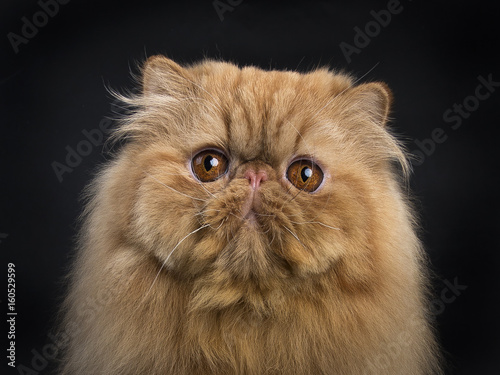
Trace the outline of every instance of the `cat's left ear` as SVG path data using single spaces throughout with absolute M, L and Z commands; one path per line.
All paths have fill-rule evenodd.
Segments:
M 164 56 L 160 55 L 149 57 L 145 63 L 142 70 L 142 87 L 144 95 L 149 95 L 154 94 L 176 96 L 181 96 L 187 93 L 192 83 L 192 78 L 190 72 L 185 68 Z
M 392 95 L 391 91 L 385 83 L 379 82 L 373 82 L 371 83 L 361 84 L 349 90 L 350 95 L 350 100 L 355 103 L 357 108 L 365 111 L 365 112 L 373 121 L 381 126 L 385 126 L 387 122 L 392 102 Z

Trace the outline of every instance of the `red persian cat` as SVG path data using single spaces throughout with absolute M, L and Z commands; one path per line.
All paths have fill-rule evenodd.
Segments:
M 263 70 L 210 60 L 184 67 L 164 57 L 153 56 L 143 65 L 140 94 L 121 98 L 131 110 L 113 135 L 124 144 L 115 158 L 102 168 L 86 192 L 88 200 L 61 328 L 68 338 L 60 373 L 66 375 L 159 375 L 246 374 L 250 375 L 381 374 L 416 375 L 441 374 L 439 351 L 429 319 L 426 264 L 403 182 L 409 164 L 397 140 L 389 133 L 386 124 L 391 102 L 391 91 L 382 83 L 358 84 L 349 76 L 321 69 L 306 73 Z

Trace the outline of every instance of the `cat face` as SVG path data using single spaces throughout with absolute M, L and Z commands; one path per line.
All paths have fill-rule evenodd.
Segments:
M 354 86 L 351 78 L 322 70 L 306 74 L 260 70 L 256 68 L 239 68 L 229 63 L 205 62 L 186 69 L 163 57 L 153 57 L 144 68 L 143 93 L 130 101 L 138 109 L 118 131 L 117 136 L 132 138 L 121 157 L 127 170 L 121 182 L 135 192 L 126 198 L 125 211 L 127 226 L 125 236 L 156 257 L 165 269 L 186 277 L 196 278 L 208 273 L 219 273 L 230 279 L 256 282 L 266 287 L 276 280 L 306 279 L 334 269 L 351 283 L 366 284 L 372 275 L 378 258 L 377 241 L 384 241 L 380 223 L 388 223 L 387 210 L 399 210 L 397 193 L 389 163 L 395 158 L 404 165 L 404 157 L 397 144 L 384 127 L 389 107 L 390 95 L 386 87 L 376 83 Z

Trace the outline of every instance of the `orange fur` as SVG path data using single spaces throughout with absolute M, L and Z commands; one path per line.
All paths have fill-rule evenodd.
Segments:
M 306 74 L 263 70 L 210 60 L 185 68 L 159 55 L 148 60 L 143 70 L 143 92 L 131 98 L 121 98 L 133 109 L 113 136 L 129 140 L 116 158 L 104 167 L 89 189 L 83 229 L 62 325 L 70 338 L 61 369 L 61 374 L 190 374 L 363 374 L 440 374 L 438 349 L 427 316 L 426 268 L 421 246 L 415 234 L 413 215 L 393 167 L 394 161 L 406 172 L 408 164 L 398 143 L 385 126 L 392 96 L 383 83 L 355 84 L 351 77 L 321 69 Z M 189 166 L 192 156 L 207 146 L 224 150 L 230 159 L 229 174 L 213 182 L 201 183 L 192 176 Z M 321 188 L 311 194 L 297 189 L 283 176 L 295 156 L 309 156 L 322 168 L 326 178 Z M 268 178 L 257 191 L 256 217 L 252 220 L 241 218 L 242 207 L 248 203 L 251 188 L 244 175 L 251 167 L 266 171 Z

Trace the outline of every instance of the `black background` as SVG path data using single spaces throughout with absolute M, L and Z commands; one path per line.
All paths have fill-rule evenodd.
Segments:
M 53 169 L 53 162 L 65 163 L 68 147 L 75 149 L 85 138 L 83 130 L 99 129 L 100 122 L 111 113 L 111 99 L 105 87 L 121 90 L 134 88 L 130 73 L 148 56 L 162 53 L 181 63 L 195 62 L 206 56 L 267 68 L 305 71 L 323 65 L 348 71 L 365 81 L 383 80 L 392 88 L 395 97 L 392 126 L 405 139 L 409 150 L 418 150 L 415 140 L 429 139 L 435 128 L 442 128 L 448 138 L 414 165 L 411 186 L 418 199 L 422 222 L 422 237 L 437 276 L 435 283 L 437 298 L 434 302 L 440 338 L 451 365 L 451 374 L 500 374 L 499 246 L 498 157 L 500 90 L 496 88 L 487 99 L 477 100 L 476 107 L 456 130 L 442 117 L 456 103 L 473 105 L 479 75 L 500 83 L 499 36 L 499 2 L 481 6 L 463 2 L 431 2 L 400 0 L 402 10 L 377 32 L 372 24 L 370 42 L 347 60 L 339 46 L 343 42 L 354 46 L 355 26 L 362 30 L 375 17 L 369 12 L 387 10 L 387 1 L 344 2 L 310 1 L 278 3 L 244 0 L 219 16 L 212 2 L 156 2 L 145 0 L 133 2 L 71 1 L 59 9 L 16 53 L 8 39 L 9 32 L 22 36 L 23 16 L 30 20 L 42 9 L 36 1 L 4 1 L 0 4 L 1 179 L 0 206 L 1 302 L 3 319 L 7 320 L 7 263 L 16 264 L 16 363 L 32 368 L 33 350 L 40 352 L 50 340 L 47 335 L 62 291 L 61 280 L 69 264 L 69 255 L 77 229 L 76 218 L 81 209 L 79 195 L 97 165 L 108 158 L 102 146 L 95 146 L 71 172 L 64 173 L 60 183 Z M 440 299 L 446 287 L 445 280 L 468 286 L 452 301 Z M 19 373 L 6 366 L 7 324 L 3 322 L 2 373 Z M 48 373 L 49 366 L 38 373 Z M 445 290 L 445 297 L 454 296 Z

